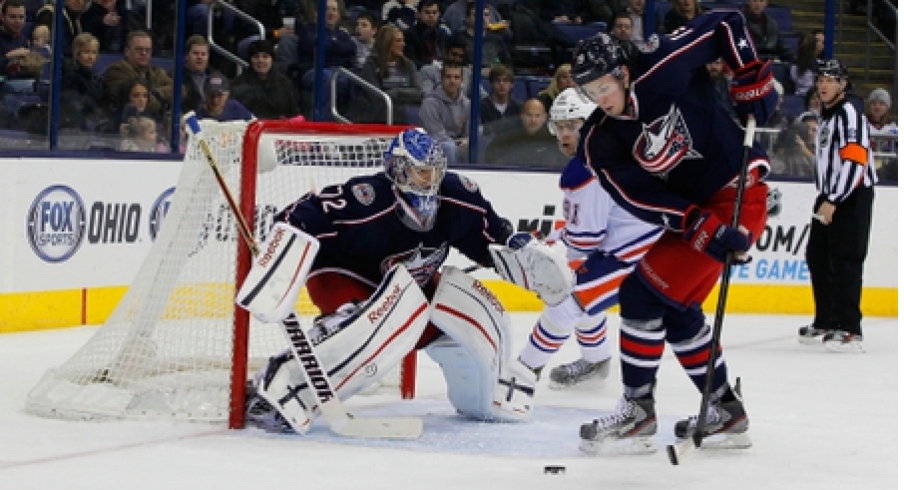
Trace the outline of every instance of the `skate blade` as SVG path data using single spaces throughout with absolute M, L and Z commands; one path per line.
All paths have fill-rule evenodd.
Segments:
M 814 346 L 823 344 L 823 336 L 816 336 L 812 337 L 806 336 L 798 336 L 798 340 L 801 345 Z
M 823 343 L 827 351 L 835 353 L 853 353 L 857 354 L 861 353 L 865 353 L 865 350 L 860 342 L 852 342 L 845 344 L 841 342 L 831 341 Z
M 617 439 L 611 438 L 606 438 L 600 441 L 582 439 L 579 448 L 583 452 L 590 455 L 599 456 L 629 455 L 646 454 L 651 454 L 657 452 L 657 447 L 652 436 L 644 437 L 633 437 Z
M 753 445 L 747 433 L 719 433 L 704 438 L 701 444 L 701 449 L 748 449 Z

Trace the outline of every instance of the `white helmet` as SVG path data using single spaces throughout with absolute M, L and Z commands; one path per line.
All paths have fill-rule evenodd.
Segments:
M 551 134 L 556 135 L 556 127 L 555 122 L 579 119 L 586 120 L 598 106 L 593 102 L 573 88 L 567 88 L 559 94 L 550 108 L 549 115 L 548 127 Z

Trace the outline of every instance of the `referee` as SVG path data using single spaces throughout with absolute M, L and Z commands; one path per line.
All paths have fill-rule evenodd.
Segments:
M 827 350 L 835 352 L 863 352 L 860 301 L 862 288 L 864 264 L 868 248 L 875 185 L 877 177 L 869 142 L 869 126 L 866 118 L 846 96 L 848 74 L 844 64 L 835 59 L 819 63 L 817 70 L 817 95 L 823 106 L 816 138 L 816 159 L 815 180 L 818 193 L 814 206 L 814 211 L 806 253 L 815 303 L 814 323 L 799 329 L 799 342 L 810 345 L 824 345 Z

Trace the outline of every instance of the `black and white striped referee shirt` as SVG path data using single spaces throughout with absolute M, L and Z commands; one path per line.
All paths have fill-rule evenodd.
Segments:
M 846 98 L 831 108 L 822 111 L 816 136 L 816 186 L 818 191 L 827 197 L 831 203 L 836 204 L 845 200 L 858 186 L 871 187 L 878 181 L 869 140 L 870 131 L 867 118 Z

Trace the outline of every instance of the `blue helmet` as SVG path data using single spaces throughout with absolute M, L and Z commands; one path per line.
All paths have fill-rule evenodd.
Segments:
M 610 74 L 621 80 L 624 74 L 620 66 L 628 65 L 628 57 L 618 40 L 606 33 L 597 33 L 595 35 L 579 41 L 576 48 L 572 65 L 572 78 L 578 87 L 604 76 Z
M 420 128 L 403 130 L 390 144 L 384 157 L 384 170 L 387 177 L 392 181 L 400 196 L 400 213 L 403 223 L 417 231 L 429 231 L 433 226 L 439 204 L 438 195 L 440 185 L 444 177 L 447 165 L 446 157 L 440 145 Z

